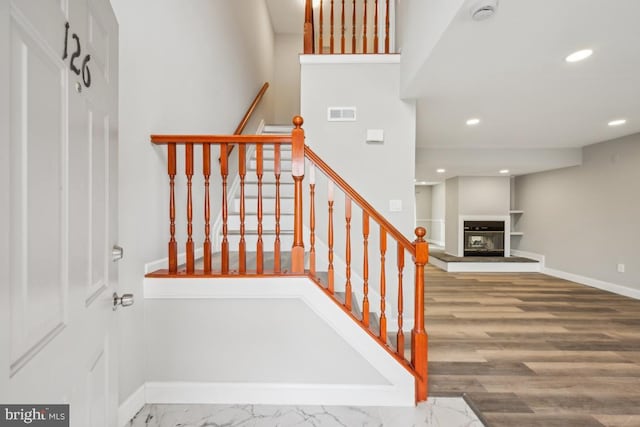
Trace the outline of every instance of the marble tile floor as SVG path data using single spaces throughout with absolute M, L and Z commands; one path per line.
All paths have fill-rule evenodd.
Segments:
M 283 406 L 261 405 L 196 405 L 174 404 L 148 404 L 128 423 L 127 427 L 282 427 L 304 426 L 321 427 L 353 427 L 360 426 L 409 427 L 427 426 L 432 427 L 483 427 L 482 423 L 462 398 L 431 398 L 415 407 L 360 407 L 338 406 Z

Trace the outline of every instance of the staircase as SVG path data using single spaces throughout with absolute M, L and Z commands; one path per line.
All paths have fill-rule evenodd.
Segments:
M 249 254 L 256 252 L 258 237 L 258 189 L 256 148 L 252 147 L 247 154 L 247 171 L 244 183 L 245 187 L 245 230 L 242 234 L 241 206 L 242 202 L 240 183 L 236 186 L 230 206 L 228 218 L 228 239 L 230 248 L 238 248 L 243 233 L 248 253 L 248 262 L 255 257 Z M 273 251 L 276 234 L 276 201 L 275 154 L 274 146 L 264 146 L 263 153 L 262 206 L 263 210 L 262 223 L 262 236 L 265 254 Z M 279 220 L 280 229 L 279 236 L 282 248 L 291 248 L 293 242 L 294 182 L 290 174 L 282 173 L 279 182 L 280 213 Z M 293 127 L 284 125 L 266 125 L 262 131 L 262 135 L 274 135 L 291 134 Z M 281 170 L 286 171 L 291 169 L 291 146 L 281 146 L 280 151 L 280 164 Z M 223 233 L 220 229 L 219 240 L 223 240 Z M 265 260 L 267 266 L 272 265 L 273 261 Z M 256 264 L 254 260 L 249 266 Z
M 312 291 L 300 282 L 291 282 L 290 291 L 323 301 L 308 300 L 310 306 L 321 311 L 339 313 L 342 320 L 331 319 L 338 324 L 348 317 L 350 326 L 357 325 L 362 336 L 352 338 L 364 347 L 377 342 L 378 355 L 372 357 L 382 364 L 395 360 L 395 368 L 387 368 L 388 378 L 396 378 L 395 385 L 406 391 L 404 375 L 409 373 L 415 382 L 415 401 L 421 401 L 427 398 L 427 335 L 424 329 L 424 267 L 428 259 L 428 245 L 424 238 L 427 231 L 419 227 L 413 242 L 406 238 L 309 147 L 304 145 L 303 119 L 296 116 L 293 127 L 267 127 L 261 135 L 151 135 L 153 144 L 167 145 L 170 201 L 169 218 L 168 268 L 148 274 L 153 279 L 178 279 L 182 290 L 190 289 L 189 279 L 225 279 L 218 287 L 209 281 L 196 285 L 188 292 L 199 295 L 223 291 L 225 296 L 237 291 L 238 287 L 225 280 L 231 278 L 253 279 L 245 283 L 260 295 L 281 292 L 287 279 L 304 280 L 317 290 Z M 198 196 L 204 199 L 204 223 L 203 262 L 196 262 L 192 212 L 194 163 L 194 151 L 202 146 L 204 187 Z M 220 153 L 220 179 L 214 176 L 214 182 L 221 182 L 223 204 L 219 207 L 222 219 L 220 252 L 214 251 L 209 236 L 211 225 L 210 211 L 211 145 Z M 185 145 L 186 218 L 176 219 L 175 177 L 177 173 L 177 147 Z M 178 265 L 177 224 L 187 230 L 185 260 L 184 267 Z M 227 191 L 230 162 L 238 162 L 238 177 L 231 177 L 232 187 Z M 326 215 L 328 230 L 316 231 L 316 218 L 318 214 Z M 338 232 L 347 241 L 337 255 L 333 234 Z M 154 281 L 150 293 L 163 292 L 164 284 Z M 405 258 L 415 268 L 405 280 Z M 327 192 L 315 193 L 318 182 L 327 186 Z M 413 307 L 411 318 L 406 320 L 405 307 Z M 333 208 L 338 196 L 341 203 L 339 213 Z M 412 290 L 411 301 L 405 301 L 406 289 Z M 236 147 L 233 157 L 229 156 L 231 146 Z M 405 323 L 412 326 L 411 331 L 405 330 Z M 375 271 L 375 277 L 369 277 L 370 269 Z M 354 257 L 358 259 L 357 265 L 352 265 Z M 337 264 L 344 276 L 338 274 Z M 369 344 L 361 341 L 366 336 Z M 309 195 L 303 196 L 306 187 Z

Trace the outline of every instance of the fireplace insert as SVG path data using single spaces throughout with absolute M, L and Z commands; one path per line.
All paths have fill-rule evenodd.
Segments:
M 504 221 L 464 221 L 464 256 L 504 256 L 504 242 L 505 236 L 504 227 Z

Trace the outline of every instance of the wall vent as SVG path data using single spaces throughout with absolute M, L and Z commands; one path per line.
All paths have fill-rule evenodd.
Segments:
M 328 107 L 328 115 L 327 117 L 328 121 L 356 121 L 356 107 Z

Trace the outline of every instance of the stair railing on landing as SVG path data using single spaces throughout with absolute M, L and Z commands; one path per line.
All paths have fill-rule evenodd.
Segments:
M 337 304 L 392 356 L 414 376 L 416 381 L 416 401 L 427 399 L 427 334 L 424 327 L 424 268 L 428 260 L 428 244 L 424 239 L 426 232 L 421 226 L 415 230 L 416 238 L 412 243 L 405 237 L 344 180 L 304 143 L 303 119 L 298 116 L 293 119 L 294 128 L 289 135 L 151 135 L 151 143 L 159 145 L 167 145 L 168 154 L 167 171 L 169 178 L 169 223 L 168 268 L 151 273 L 148 277 L 211 277 L 285 275 L 308 276 Z M 291 173 L 294 183 L 294 233 L 289 267 L 281 265 L 280 218 L 279 186 L 283 171 L 281 165 L 281 147 L 291 145 Z M 255 270 L 247 269 L 246 261 L 248 249 L 244 237 L 244 178 L 246 174 L 246 150 L 248 145 L 255 145 L 257 189 L 257 233 Z M 229 146 L 239 147 L 238 168 L 241 179 L 240 220 L 240 236 L 237 270 L 230 266 L 230 251 L 228 236 L 228 205 Z M 272 266 L 266 266 L 264 260 L 262 184 L 265 173 L 264 152 L 266 147 L 273 147 L 273 172 L 276 186 L 275 211 L 275 237 L 273 245 L 274 260 Z M 326 279 L 318 270 L 316 255 L 316 237 L 315 222 L 316 214 L 315 169 L 321 171 L 328 180 L 327 204 L 328 216 L 327 242 L 328 246 Z M 345 198 L 345 231 L 346 241 L 344 258 L 346 262 L 344 296 L 341 300 L 335 291 L 334 250 L 334 186 L 343 191 Z M 213 252 L 210 223 L 211 148 L 219 147 L 220 167 L 222 238 L 219 268 L 213 265 Z M 352 255 L 351 226 L 353 203 L 362 210 L 363 277 L 362 306 L 359 314 L 354 308 L 351 259 Z M 203 257 L 201 266 L 196 266 L 193 226 L 193 199 L 194 151 L 198 146 L 202 147 L 203 206 L 204 234 L 202 238 Z M 178 265 L 178 243 L 176 237 L 176 199 L 177 149 L 184 146 L 184 168 L 186 180 L 186 238 L 185 247 L 186 261 L 183 267 Z M 397 332 L 393 343 L 389 343 L 387 328 L 387 286 L 386 261 L 387 239 L 395 242 L 397 275 Z M 410 360 L 405 359 L 404 303 L 403 299 L 405 258 L 407 252 L 414 264 L 414 313 Z M 379 304 L 369 302 L 369 248 L 370 220 L 378 227 L 380 253 Z M 311 165 L 309 176 L 309 237 L 308 269 L 305 269 L 303 186 L 305 175 L 305 158 Z M 372 311 L 379 316 L 378 331 L 372 331 L 371 308 L 374 304 L 380 306 Z
M 392 53 L 390 31 L 393 0 L 306 0 L 305 7 L 304 36 L 303 45 L 305 54 L 365 54 L 369 53 L 378 54 L 387 54 Z M 329 28 L 325 28 L 325 18 L 328 14 Z M 317 22 L 314 18 L 315 14 L 315 8 L 319 16 Z M 339 23 L 335 22 L 337 13 L 340 13 Z M 350 49 L 346 48 L 350 38 Z M 335 45 L 339 39 L 339 48 Z M 379 45 L 382 38 L 383 47 Z M 328 45 L 324 44 L 328 37 Z

